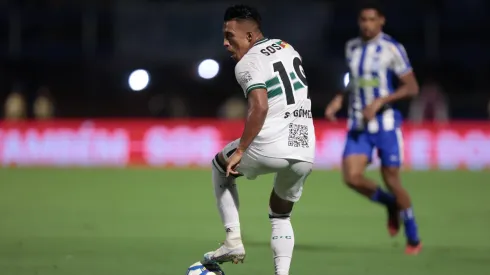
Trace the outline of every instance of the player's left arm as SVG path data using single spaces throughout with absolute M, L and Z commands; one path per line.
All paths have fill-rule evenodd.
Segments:
M 417 95 L 419 91 L 419 86 L 414 74 L 413 69 L 410 62 L 406 52 L 404 48 L 401 44 L 396 43 L 391 46 L 390 49 L 392 56 L 391 68 L 396 74 L 400 80 L 400 84 L 397 90 L 393 93 L 386 97 L 381 98 L 383 105 L 406 99 L 413 97 Z
M 268 111 L 268 102 L 267 91 L 264 78 L 261 72 L 261 65 L 258 59 L 251 57 L 245 57 L 245 59 L 240 61 L 235 68 L 235 72 L 238 83 L 240 84 L 248 101 L 248 112 L 243 133 L 240 139 L 240 142 L 237 148 L 237 151 L 243 153 L 250 145 L 263 127 Z

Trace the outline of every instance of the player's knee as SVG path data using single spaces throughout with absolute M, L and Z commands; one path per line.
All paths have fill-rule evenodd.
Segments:
M 385 184 L 389 187 L 396 187 L 400 185 L 401 185 L 400 177 L 399 176 L 399 168 L 397 167 L 383 167 L 382 170 L 382 174 Z
M 348 185 L 349 187 L 354 188 L 361 187 L 363 183 L 363 174 L 361 173 L 345 173 L 344 176 L 344 183 Z
M 364 171 L 367 164 L 369 160 L 365 155 L 351 155 L 343 160 L 342 168 L 342 172 L 344 181 L 349 187 L 354 188 L 362 187 L 364 180 Z
M 226 161 L 222 152 L 220 152 L 216 154 L 212 161 L 212 165 L 214 169 L 215 169 L 220 173 L 224 175 L 226 174 L 227 167 L 226 162 Z M 243 176 L 239 174 L 240 175 L 229 175 L 232 177 L 237 178 Z
M 287 199 L 280 195 L 273 189 L 271 193 L 269 205 L 270 210 L 269 213 L 269 218 L 289 218 L 293 208 L 294 204 L 294 202 Z
M 222 153 L 220 152 L 217 154 L 216 154 L 212 161 L 212 165 L 214 169 L 215 169 L 221 173 L 224 174 L 226 173 L 226 162 Z

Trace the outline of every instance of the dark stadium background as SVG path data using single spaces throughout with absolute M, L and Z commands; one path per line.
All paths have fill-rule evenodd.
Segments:
M 0 275 L 169 275 L 184 274 L 187 267 L 200 259 L 203 253 L 216 248 L 223 235 L 213 198 L 209 167 L 212 158 L 222 145 L 239 136 L 242 131 L 245 99 L 234 77 L 234 64 L 222 46 L 222 14 L 231 1 L 93 0 L 2 0 L 0 4 L 0 162 L 4 167 L 0 169 Z M 331 124 L 322 120 L 325 104 L 342 85 L 345 72 L 343 59 L 344 43 L 357 34 L 355 1 L 303 1 L 245 1 L 261 10 L 265 36 L 287 40 L 302 54 L 317 125 L 317 168 L 308 180 L 303 197 L 292 215 L 297 239 L 291 274 L 380 275 L 484 275 L 490 270 L 490 184 L 490 90 L 488 85 L 490 72 L 490 2 L 485 0 L 448 1 L 388 1 L 384 4 L 387 20 L 386 32 L 405 45 L 421 87 L 419 99 L 402 103 L 400 107 L 407 118 L 404 128 L 407 158 L 402 180 L 412 194 L 424 245 L 424 252 L 413 259 L 403 254 L 403 237 L 389 239 L 385 230 L 384 212 L 345 188 L 338 170 L 345 131 L 343 122 Z M 228 275 L 272 274 L 273 267 L 269 245 L 270 230 L 267 201 L 273 176 L 264 176 L 255 181 L 238 180 L 242 202 L 241 214 L 248 261 L 242 266 L 223 266 Z M 149 86 L 140 91 L 131 91 L 127 79 L 135 69 L 146 69 L 150 76 Z M 221 68 L 214 79 L 201 79 L 197 72 L 198 64 L 205 59 L 216 60 Z M 380 179 L 374 168 L 369 176 Z
M 2 1 L 0 13 L 0 37 L 3 42 L 0 46 L 0 99 L 4 100 L 13 89 L 20 89 L 30 103 L 34 100 L 39 87 L 46 86 L 56 101 L 56 117 L 164 117 L 172 115 L 164 111 L 153 113 L 148 109 L 148 101 L 155 95 L 162 95 L 168 98 L 179 95 L 188 107 L 190 117 L 216 117 L 216 111 L 229 97 L 241 95 L 233 75 L 234 63 L 222 47 L 221 23 L 223 10 L 229 3 L 225 1 L 171 1 L 155 0 L 129 1 L 66 1 L 60 0 L 44 1 L 24 0 L 19 1 Z M 490 96 L 487 79 L 490 72 L 490 40 L 487 35 L 490 31 L 489 2 L 481 0 L 461 1 L 386 1 L 387 24 L 386 31 L 405 45 L 421 86 L 430 78 L 438 81 L 449 100 L 451 117 L 455 119 L 487 119 Z M 342 83 L 344 42 L 357 34 L 356 17 L 356 1 L 283 1 L 279 4 L 265 1 L 246 1 L 262 10 L 265 35 L 287 40 L 303 55 L 305 68 L 308 75 L 315 116 L 322 116 L 325 103 Z M 129 91 L 126 78 L 132 70 L 140 67 L 148 70 L 152 78 L 151 86 L 144 92 L 136 94 Z M 195 74 L 197 63 L 206 58 L 216 59 L 221 65 L 220 75 L 210 81 L 203 81 Z M 402 108 L 407 111 L 407 103 Z

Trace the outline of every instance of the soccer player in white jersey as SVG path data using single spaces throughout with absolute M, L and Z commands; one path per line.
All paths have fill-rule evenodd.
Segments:
M 272 226 L 271 246 L 273 251 L 276 275 L 288 275 L 294 246 L 294 234 L 290 219 L 294 203 L 300 199 L 305 181 L 312 169 L 315 149 L 315 134 L 311 111 L 311 102 L 308 96 L 308 88 L 301 57 L 292 46 L 280 39 L 269 39 L 263 36 L 260 28 L 261 18 L 256 9 L 242 5 L 235 5 L 225 11 L 223 28 L 224 38 L 224 46 L 238 63 L 235 68 L 235 75 L 248 101 L 248 111 L 242 136 L 224 147 L 212 161 L 212 178 L 218 208 L 227 237 L 221 247 L 204 255 L 204 262 L 243 262 L 245 251 L 240 231 L 238 196 L 235 180 L 239 175 L 253 180 L 259 175 L 275 173 L 274 183 L 269 202 L 269 216 Z
M 344 180 L 349 187 L 372 200 L 385 206 L 388 213 L 388 231 L 394 237 L 400 229 L 401 217 L 403 221 L 407 240 L 406 254 L 417 254 L 422 250 L 410 197 L 401 184 L 400 175 L 400 168 L 403 156 L 403 145 L 401 129 L 401 113 L 391 105 L 397 101 L 415 96 L 418 92 L 418 85 L 404 47 L 391 37 L 381 31 L 386 20 L 378 5 L 368 4 L 361 8 L 359 14 L 360 37 L 348 41 L 345 51 L 347 64 L 350 70 L 350 81 L 345 92 L 340 93 L 330 102 L 325 111 L 326 118 L 335 119 L 335 114 L 341 107 L 344 96 L 348 92 L 350 97 L 349 104 L 348 132 L 343 157 L 342 167 Z M 373 149 L 377 149 L 378 156 L 381 160 L 381 172 L 383 180 L 389 191 L 385 191 L 374 182 L 364 176 L 364 172 L 372 157 Z M 392 77 L 399 77 L 400 85 L 396 90 L 392 85 Z

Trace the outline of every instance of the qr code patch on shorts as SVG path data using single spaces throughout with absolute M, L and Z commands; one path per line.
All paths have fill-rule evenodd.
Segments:
M 288 146 L 296 147 L 309 148 L 309 142 L 308 144 L 309 139 L 308 126 L 290 123 L 289 126 Z

